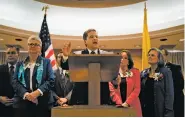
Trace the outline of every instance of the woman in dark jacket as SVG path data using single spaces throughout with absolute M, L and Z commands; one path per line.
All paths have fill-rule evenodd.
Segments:
M 28 54 L 29 56 L 24 60 L 26 61 L 18 62 L 15 73 L 14 78 L 12 81 L 12 85 L 14 89 L 16 96 L 15 94 L 14 100 L 15 116 L 18 117 L 47 117 L 51 116 L 51 110 L 52 104 L 50 104 L 50 100 L 51 96 L 50 91 L 54 89 L 54 84 L 55 80 L 54 79 L 54 75 L 51 64 L 50 65 L 50 60 L 42 57 L 40 55 L 42 43 L 39 37 L 33 36 L 31 36 L 28 40 Z
M 164 67 L 164 61 L 163 56 L 160 50 L 156 48 L 151 48 L 148 53 L 148 63 L 149 63 L 151 67 L 142 71 L 141 74 L 141 88 L 140 99 L 142 107 L 143 116 L 146 117 L 172 117 L 173 115 L 173 103 L 174 99 L 173 80 L 172 75 L 170 70 Z

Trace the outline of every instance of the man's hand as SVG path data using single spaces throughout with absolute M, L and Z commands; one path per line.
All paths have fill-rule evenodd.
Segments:
M 69 55 L 71 52 L 71 42 L 64 44 L 64 47 L 62 49 L 64 57 L 65 56 L 69 56 Z
M 9 104 L 13 103 L 13 99 L 9 99 L 8 97 L 4 96 L 0 96 L 0 102 L 5 105 L 8 104 Z
M 57 103 L 61 105 L 59 106 L 63 106 L 68 100 L 65 98 L 61 98 L 57 100 Z

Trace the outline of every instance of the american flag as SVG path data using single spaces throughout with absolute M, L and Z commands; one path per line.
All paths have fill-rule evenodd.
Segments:
M 42 54 L 42 58 L 43 57 L 47 58 L 51 60 L 51 64 L 54 71 L 56 68 L 57 68 L 55 55 L 54 54 L 53 46 L 50 38 L 50 35 L 46 19 L 46 15 L 45 13 L 41 28 L 39 36 L 42 42 L 42 52 L 41 50 Z

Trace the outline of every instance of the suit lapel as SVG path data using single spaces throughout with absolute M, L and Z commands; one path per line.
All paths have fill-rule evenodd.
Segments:
M 8 74 L 8 78 L 5 78 L 6 81 L 10 82 L 11 80 L 10 76 L 11 78 L 9 71 L 8 62 L 5 66 L 4 64 L 4 70 L 5 68 L 4 72 Z
M 25 80 L 26 86 L 28 88 L 30 88 L 30 68 L 26 68 L 24 75 L 25 79 L 24 77 Z
M 40 55 L 37 59 L 37 60 L 34 67 L 33 74 L 31 75 L 35 76 L 36 73 L 39 66 L 36 64 L 41 64 L 41 59 Z
M 85 50 L 83 50 L 81 54 L 89 54 L 89 52 L 86 48 Z
M 6 72 L 10 73 L 9 72 L 8 62 L 5 66 L 5 72 Z

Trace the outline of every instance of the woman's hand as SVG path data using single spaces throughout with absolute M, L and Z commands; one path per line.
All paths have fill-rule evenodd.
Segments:
M 69 105 L 67 104 L 63 104 L 62 107 L 67 107 Z
M 129 105 L 125 102 L 121 105 L 124 107 L 129 107 Z

